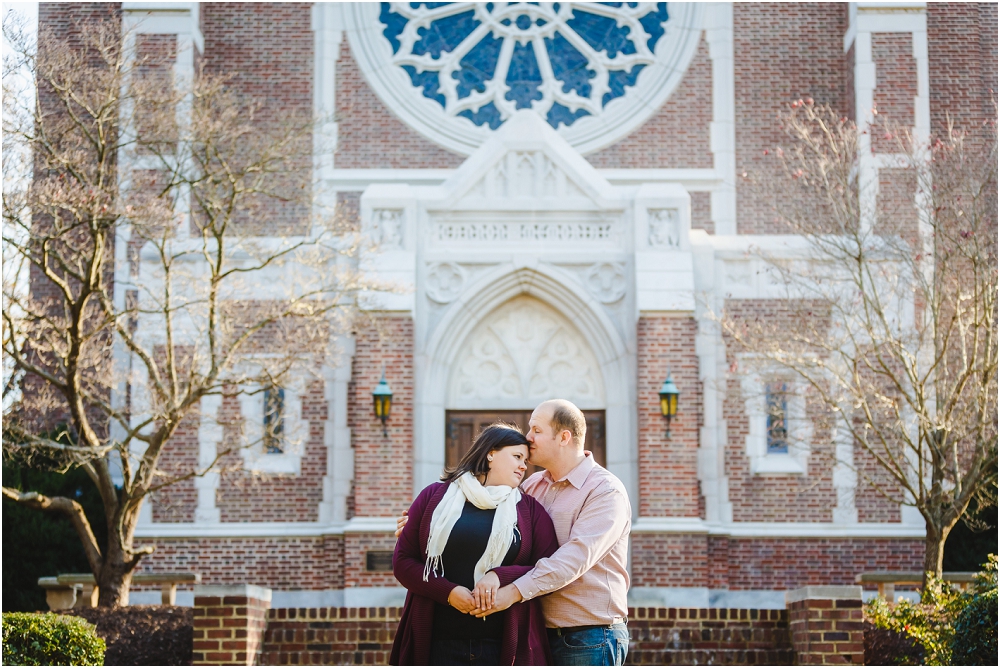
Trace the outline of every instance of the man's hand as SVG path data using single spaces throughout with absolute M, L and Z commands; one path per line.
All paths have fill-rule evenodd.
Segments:
M 447 603 L 464 614 L 471 614 L 476 608 L 476 604 L 472 594 L 468 589 L 463 586 L 456 586 L 449 595 Z
M 395 537 L 398 539 L 403 529 L 406 525 L 408 521 L 408 510 L 404 510 L 401 516 L 397 520 L 397 528 L 395 532 Z
M 497 593 L 500 588 L 500 583 L 499 578 L 494 571 L 489 571 L 480 580 L 476 585 L 472 593 L 478 610 L 490 610 L 493 606 L 495 602 Z
M 505 610 L 512 605 L 521 601 L 522 597 L 520 592 L 514 584 L 510 584 L 501 588 L 497 593 L 495 601 L 491 609 L 487 610 L 477 609 L 470 613 L 479 618 L 484 618 L 489 615 Z

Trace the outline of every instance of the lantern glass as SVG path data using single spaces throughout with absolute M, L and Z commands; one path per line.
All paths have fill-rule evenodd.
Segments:
M 677 406 L 678 398 L 680 393 L 672 379 L 669 373 L 667 378 L 664 382 L 659 392 L 660 404 L 661 412 L 662 416 L 669 419 L 675 417 L 677 413 Z
M 393 394 L 386 380 L 383 372 L 382 378 L 373 392 L 374 409 L 377 418 L 383 421 L 388 418 L 390 413 Z

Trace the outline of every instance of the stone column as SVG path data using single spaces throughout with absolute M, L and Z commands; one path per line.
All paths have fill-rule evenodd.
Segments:
M 797 665 L 864 664 L 864 643 L 862 597 L 862 588 L 858 586 L 821 586 L 817 587 L 804 587 L 786 592 L 786 607 L 788 611 L 789 628 Z
M 257 665 L 261 654 L 267 621 L 267 612 L 270 607 L 272 594 L 271 589 L 250 585 L 231 585 L 227 586 L 197 586 L 194 591 L 193 630 L 193 665 Z

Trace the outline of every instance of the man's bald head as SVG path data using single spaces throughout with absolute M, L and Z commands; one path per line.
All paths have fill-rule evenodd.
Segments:
M 554 434 L 558 439 L 558 434 L 565 429 L 571 433 L 574 444 L 577 448 L 582 449 L 584 445 L 586 433 L 586 420 L 582 411 L 570 401 L 559 399 L 545 401 L 537 407 L 536 411 L 545 410 L 546 412 L 551 411 L 551 418 L 550 423 Z

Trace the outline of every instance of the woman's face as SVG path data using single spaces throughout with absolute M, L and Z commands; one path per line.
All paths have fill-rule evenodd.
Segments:
M 521 482 L 527 468 L 528 448 L 525 444 L 501 448 L 488 453 L 492 460 L 488 462 L 490 468 L 485 485 L 490 486 L 506 485 L 512 488 L 517 487 Z

